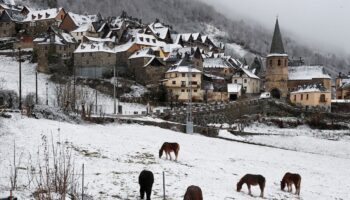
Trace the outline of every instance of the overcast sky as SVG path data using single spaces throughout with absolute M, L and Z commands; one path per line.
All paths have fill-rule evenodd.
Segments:
M 323 48 L 332 52 L 339 50 L 350 55 L 350 0 L 200 0 L 212 5 L 229 17 L 238 19 L 243 18 L 253 19 L 272 31 L 273 31 L 276 16 L 278 15 L 281 29 L 293 33 L 300 38 L 307 42 L 311 42 L 316 45 L 315 48 Z

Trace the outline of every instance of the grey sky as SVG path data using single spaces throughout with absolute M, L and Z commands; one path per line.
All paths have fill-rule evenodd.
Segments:
M 272 31 L 276 17 L 278 14 L 281 29 L 295 34 L 298 37 L 295 39 L 301 39 L 310 44 L 317 44 L 313 47 L 323 49 L 332 52 L 339 50 L 350 55 L 350 0 L 200 0 L 209 3 L 229 17 L 239 19 L 245 19 L 246 18 L 253 19 Z

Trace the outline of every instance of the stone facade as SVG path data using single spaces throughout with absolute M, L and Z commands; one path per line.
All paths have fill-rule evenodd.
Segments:
M 276 55 L 270 54 L 267 58 L 266 65 L 265 86 L 265 90 L 269 92 L 271 92 L 272 95 L 276 94 L 276 96 L 274 97 L 280 96 L 278 97 L 286 98 L 288 94 L 288 57 L 286 54 Z
M 16 33 L 16 24 L 13 22 L 0 22 L 0 37 L 13 37 Z
M 317 107 L 322 108 L 328 111 L 330 111 L 331 107 L 331 92 L 329 91 L 323 91 L 301 92 L 295 91 L 297 92 L 292 92 L 290 96 L 290 100 L 293 104 L 300 105 L 304 107 L 312 108 Z

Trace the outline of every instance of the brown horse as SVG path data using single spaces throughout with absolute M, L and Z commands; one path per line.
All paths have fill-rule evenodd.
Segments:
M 292 192 L 292 185 L 293 183 L 296 189 L 295 195 L 300 195 L 300 194 L 301 176 L 299 174 L 295 174 L 288 172 L 284 175 L 284 176 L 281 182 L 281 190 L 285 191 L 284 190 L 284 189 L 287 184 L 288 192 Z
M 188 187 L 186 192 L 184 196 L 184 200 L 203 200 L 202 192 L 201 188 L 197 186 L 192 185 Z
M 171 154 L 169 153 L 174 152 L 175 156 L 175 161 L 177 161 L 178 155 L 178 154 L 180 147 L 178 143 L 172 143 L 164 142 L 160 150 L 159 151 L 159 158 L 161 158 L 163 153 L 163 151 L 165 151 L 166 157 L 167 160 L 168 158 L 168 154 L 170 158 L 171 161 L 172 159 Z
M 237 191 L 240 192 L 243 184 L 247 184 L 248 189 L 249 193 L 249 195 L 253 195 L 251 193 L 251 185 L 256 186 L 254 185 L 259 185 L 261 192 L 260 197 L 263 197 L 264 195 L 264 190 L 266 181 L 264 177 L 261 175 L 245 174 L 247 175 L 243 176 L 237 184 Z

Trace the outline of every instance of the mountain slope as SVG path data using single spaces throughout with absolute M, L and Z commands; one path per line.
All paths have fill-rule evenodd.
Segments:
M 223 42 L 230 43 L 235 43 L 240 45 L 251 52 L 260 56 L 264 56 L 268 53 L 272 36 L 273 27 L 266 28 L 250 22 L 248 23 L 242 20 L 233 20 L 229 19 L 222 14 L 218 12 L 212 7 L 196 0 L 138 0 L 106 0 L 102 1 L 88 0 L 57 0 L 57 4 L 64 7 L 68 10 L 80 13 L 94 13 L 99 12 L 106 16 L 119 15 L 124 9 L 130 15 L 141 19 L 145 22 L 151 22 L 157 18 L 164 22 L 173 26 L 174 30 L 181 32 L 201 32 L 207 34 L 211 32 L 209 27 L 213 26 L 225 34 L 218 35 L 217 39 Z M 328 71 L 334 75 L 341 71 L 349 70 L 350 64 L 350 58 L 344 58 L 340 57 L 335 54 L 324 53 L 320 53 L 290 38 L 283 34 L 285 46 L 290 57 L 304 57 L 307 64 L 321 64 L 329 66 Z M 51 5 L 56 4 L 55 0 L 46 1 L 40 0 L 22 0 L 28 2 L 33 2 L 42 6 L 47 2 Z

